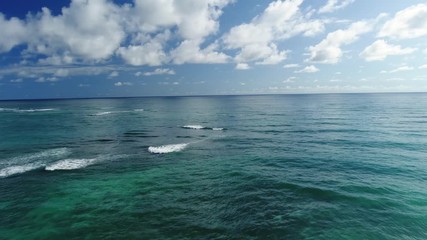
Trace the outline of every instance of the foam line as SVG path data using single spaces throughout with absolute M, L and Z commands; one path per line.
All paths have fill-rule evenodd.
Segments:
M 148 147 L 148 151 L 152 153 L 158 154 L 162 154 L 175 152 L 179 152 L 185 149 L 188 145 L 188 143 L 184 143 L 180 144 L 173 144 L 158 146 L 152 146 Z

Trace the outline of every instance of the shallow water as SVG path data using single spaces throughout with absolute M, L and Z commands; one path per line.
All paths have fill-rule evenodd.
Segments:
M 0 102 L 0 239 L 66 239 L 96 238 L 102 239 L 155 238 L 178 239 L 192 238 L 215 239 L 427 239 L 427 94 L 329 94 L 324 95 L 227 96 L 219 97 L 184 97 Z

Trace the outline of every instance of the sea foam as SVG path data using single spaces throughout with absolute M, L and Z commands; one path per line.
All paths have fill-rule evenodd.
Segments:
M 84 168 L 95 163 L 96 163 L 97 159 L 95 158 L 91 159 L 65 159 L 54 163 L 45 167 L 45 170 L 49 171 L 62 170 L 71 170 Z
M 186 126 L 182 126 L 182 128 L 189 129 L 194 129 L 198 130 L 201 129 L 205 129 L 206 127 L 199 125 L 184 125 Z
M 149 152 L 157 154 L 162 154 L 174 152 L 178 152 L 183 150 L 184 149 L 188 146 L 188 143 L 184 143 L 180 144 L 174 144 L 159 146 L 150 146 L 148 149 Z
M 41 112 L 52 111 L 56 109 L 49 108 L 33 109 L 26 109 L 10 108 L 0 108 L 0 112 L 13 112 L 20 113 L 37 112 Z
M 207 127 L 200 125 L 183 125 L 185 126 L 181 126 L 183 127 L 181 128 L 188 129 L 203 130 L 201 129 L 207 130 L 220 131 L 224 130 L 224 128 L 212 127 Z
M 113 112 L 105 111 L 107 112 L 103 112 L 95 113 L 94 116 L 101 116 L 110 114 Z
M 50 149 L 31 154 L 27 154 L 11 158 L 4 161 L 8 165 L 0 169 L 0 178 L 3 178 L 18 174 L 20 174 L 40 168 L 46 165 L 47 160 L 57 159 L 68 155 L 72 152 L 66 148 L 56 148 L 54 149 Z
M 37 169 L 43 166 L 40 164 L 30 163 L 32 164 L 28 164 L 12 166 L 1 169 L 0 170 L 0 178 L 3 178 L 18 174 L 19 174 Z

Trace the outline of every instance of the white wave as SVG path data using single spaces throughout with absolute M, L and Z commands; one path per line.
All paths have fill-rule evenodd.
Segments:
M 45 170 L 49 171 L 62 170 L 71 170 L 84 168 L 97 162 L 97 158 L 92 158 L 94 159 L 65 159 L 54 163 L 45 167 Z
M 0 178 L 6 177 L 30 171 L 45 166 L 46 162 L 53 159 L 54 160 L 68 155 L 72 152 L 66 148 L 57 148 L 41 151 L 36 153 L 26 154 L 8 159 L 5 160 L 1 170 L 0 168 Z
M 205 129 L 205 127 L 200 125 L 186 125 L 181 128 L 192 129 L 197 129 L 195 130 Z
M 26 109 L 10 108 L 0 108 L 0 111 L 13 112 L 21 113 L 30 112 L 43 112 L 56 110 L 51 108 L 34 109 Z
M 109 111 L 105 112 L 100 112 L 93 115 L 98 116 L 99 116 L 111 114 L 113 112 L 107 112 Z
M 225 128 L 212 128 L 213 131 L 221 131 Z
M 39 112 L 52 111 L 56 109 L 53 109 L 47 108 L 45 109 L 18 109 L 17 112 Z
M 6 162 L 12 164 L 17 164 L 19 165 L 33 162 L 49 158 L 56 158 L 63 157 L 70 154 L 70 150 L 68 148 L 62 147 L 64 148 L 60 148 L 50 149 L 35 153 L 27 154 L 20 156 L 14 157 L 5 161 Z
M 145 110 L 143 109 L 135 109 L 132 111 L 137 112 L 141 112 Z
M 19 174 L 33 170 L 34 170 L 43 166 L 44 165 L 40 164 L 30 163 L 32 164 L 17 165 L 8 167 L 1 169 L 0 170 L 0 178 L 3 178 L 18 174 Z
M 174 152 L 178 152 L 183 150 L 184 149 L 188 146 L 188 143 L 184 143 L 180 144 L 174 144 L 159 146 L 150 146 L 148 149 L 149 152 L 157 154 L 162 154 Z

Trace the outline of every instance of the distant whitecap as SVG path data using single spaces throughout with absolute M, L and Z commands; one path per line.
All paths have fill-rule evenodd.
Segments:
M 33 109 L 27 109 L 11 108 L 0 108 L 0 112 L 10 112 L 23 113 L 40 112 L 52 111 L 56 109 L 51 108 L 47 108 Z
M 107 112 L 102 112 L 96 113 L 93 115 L 97 116 L 101 116 L 110 114 L 113 112 L 105 111 Z
M 182 126 L 182 128 L 189 129 L 197 129 L 195 130 L 205 129 L 205 127 L 200 125 L 184 125 L 186 126 Z
M 162 154 L 174 152 L 179 152 L 185 149 L 188 145 L 188 143 L 184 143 L 182 144 L 174 144 L 159 146 L 150 146 L 148 149 L 149 152 L 157 154 Z

